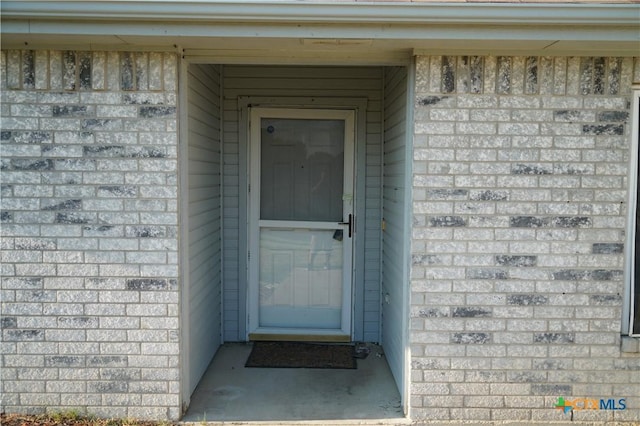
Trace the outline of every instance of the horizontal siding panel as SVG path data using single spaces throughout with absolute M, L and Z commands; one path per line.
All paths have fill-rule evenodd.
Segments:
M 389 97 L 385 98 L 385 121 L 390 122 L 396 123 L 403 120 L 398 120 L 395 118 L 399 117 L 398 112 L 406 110 L 406 101 L 405 97 L 403 92 L 403 94 L 396 96 Z
M 200 87 L 189 87 L 188 96 L 193 100 L 189 105 L 190 111 L 189 116 L 194 115 L 198 117 L 201 117 L 206 114 L 207 110 L 214 108 L 219 108 L 219 94 L 209 93 L 205 95 L 206 91 L 206 87 L 204 85 Z
M 217 284 L 221 275 L 221 270 L 215 270 L 216 265 L 220 266 L 220 256 L 211 256 L 221 253 L 215 250 L 215 247 L 212 247 L 212 238 L 206 238 L 199 241 L 193 247 L 201 249 L 190 258 L 190 262 L 192 266 L 191 272 L 193 275 L 192 279 L 205 276 L 207 281 L 211 282 L 211 285 L 205 285 L 194 288 L 195 292 L 191 295 L 196 301 L 198 292 L 207 291 L 208 286 L 218 290 L 221 288 Z M 218 310 L 218 306 L 212 306 L 212 309 Z
M 402 185 L 404 185 L 404 172 L 405 168 L 403 164 L 399 163 L 390 163 L 385 166 L 385 174 L 384 178 L 387 183 L 395 188 L 398 188 Z
M 373 111 L 383 113 L 383 97 L 381 96 L 377 96 L 374 98 L 368 98 L 367 101 L 367 111 Z
M 266 88 L 246 90 L 236 89 L 231 89 L 225 92 L 225 96 L 231 96 L 235 97 L 242 96 L 249 96 L 268 97 L 272 96 L 291 97 L 317 97 L 319 96 L 337 98 L 335 97 L 347 97 L 358 98 L 367 97 L 368 93 L 366 90 L 351 89 L 349 90 L 346 88 L 342 90 L 326 89 L 316 89 L 302 88 L 296 89 L 288 87 L 279 90 L 274 95 L 274 89 Z
M 191 116 L 188 121 L 189 131 L 190 135 L 198 136 L 202 137 L 195 140 L 193 142 L 199 146 L 207 146 L 211 145 L 210 141 L 215 141 L 217 144 L 219 139 L 220 129 L 218 123 L 208 123 L 205 118 L 198 119 Z
M 398 145 L 389 151 L 385 152 L 385 166 L 393 167 L 397 165 L 403 166 L 404 171 L 404 165 L 406 161 L 405 156 L 406 150 L 404 145 Z M 390 143 L 394 143 L 397 141 L 395 140 Z
M 212 238 L 206 238 L 196 242 L 194 248 L 198 247 L 201 250 L 189 260 L 192 262 L 192 272 L 195 278 L 201 277 L 201 272 L 204 272 L 207 281 L 211 282 L 213 287 L 220 290 L 220 286 L 216 285 L 222 275 L 220 266 L 222 259 L 220 250 L 216 251 L 211 242 Z M 218 306 L 216 305 L 211 308 L 219 311 Z M 209 287 L 207 286 L 201 286 L 197 288 L 199 290 L 203 287 Z M 198 292 L 197 290 L 194 295 Z M 215 237 L 216 235 L 211 236 Z
M 215 140 L 210 139 L 205 141 L 208 145 L 198 145 L 189 147 L 188 154 L 190 159 L 194 162 L 210 164 L 214 165 L 219 168 L 221 160 L 221 155 L 219 150 L 214 147 Z M 213 173 L 209 169 L 209 174 Z M 216 172 L 212 174 L 217 175 Z
M 237 133 L 239 128 L 239 124 L 236 122 L 230 121 L 226 121 L 226 119 L 223 123 L 223 128 L 222 128 L 225 133 L 229 132 L 232 133 Z
M 215 98 L 208 96 L 203 95 L 202 92 L 205 88 L 196 89 L 191 87 L 188 92 L 188 96 L 194 101 L 189 104 L 189 116 L 201 118 L 207 115 L 207 110 L 213 108 L 219 108 L 219 98 Z M 215 96 L 220 96 L 216 94 Z
M 399 199 L 398 196 L 404 198 L 405 180 L 404 165 L 395 163 L 385 166 L 385 170 L 386 170 L 384 178 L 385 182 L 385 186 L 383 189 L 383 197 L 387 196 L 391 196 L 392 199 Z
M 384 150 L 383 193 L 383 212 L 386 224 L 382 245 L 382 291 L 389 296 L 388 303 L 383 303 L 383 320 L 382 329 L 384 350 L 389 361 L 389 365 L 398 386 L 402 384 L 403 360 L 404 352 L 401 339 L 403 334 L 403 292 L 405 276 L 405 210 L 406 206 L 404 189 L 407 170 L 406 157 L 406 68 L 397 67 L 392 69 L 386 69 L 385 80 Z
M 208 115 L 207 111 L 214 108 L 219 109 L 219 103 L 214 99 L 210 97 L 207 97 L 201 93 L 201 90 L 207 90 L 205 89 L 196 89 L 192 89 L 188 91 L 188 96 L 199 103 L 192 103 L 188 105 L 189 111 L 188 116 L 193 118 L 202 119 Z
M 213 223 L 219 223 L 221 220 L 221 207 L 219 202 L 217 203 L 211 200 L 211 197 L 215 197 L 215 195 L 210 196 L 210 197 L 188 203 L 191 214 L 190 221 L 203 220 Z M 211 217 L 206 217 L 208 213 Z M 207 190 L 207 193 L 212 192 Z
M 191 213 L 190 218 L 194 221 L 202 216 L 203 220 L 213 223 L 217 223 L 221 221 L 221 208 L 220 203 L 215 201 L 216 196 L 219 200 L 219 195 L 212 194 L 215 192 L 206 188 L 200 188 L 199 190 L 203 194 L 210 194 L 208 195 L 201 195 L 200 200 L 194 200 L 189 202 L 189 208 Z M 213 228 L 210 232 L 217 232 Z M 209 217 L 205 216 L 209 213 Z
M 192 306 L 194 311 L 204 311 L 211 307 L 208 304 L 207 300 L 215 299 L 219 297 L 219 293 L 216 293 L 211 285 L 211 287 L 203 287 L 203 291 L 195 296 L 198 296 L 194 298 L 194 303 Z M 210 332 L 210 331 L 203 327 L 199 327 L 199 328 L 195 330 L 195 336 L 201 339 L 204 337 L 206 341 Z M 195 321 L 201 319 L 197 317 L 192 317 L 192 320 Z M 204 291 L 208 289 L 210 291 Z
M 383 240 L 383 252 L 386 252 L 383 256 L 386 261 L 394 261 L 388 265 L 392 267 L 398 267 L 401 263 L 399 257 L 394 254 L 397 249 L 398 245 L 402 245 L 404 241 L 404 229 L 397 224 L 401 218 L 399 215 L 393 215 L 385 215 L 386 227 Z M 391 250 L 391 254 L 387 253 Z
M 215 189 L 211 188 L 213 185 L 220 186 L 221 182 L 221 176 L 218 174 L 211 174 L 206 172 L 214 168 L 220 171 L 220 163 L 210 163 L 198 161 L 192 161 L 194 164 L 194 168 L 198 168 L 191 175 L 192 180 L 189 181 L 189 187 L 196 189 L 204 186 L 212 189 L 210 190 L 220 191 L 220 188 Z
M 193 208 L 194 211 L 193 216 L 193 220 L 189 220 L 189 231 L 203 226 L 214 227 L 219 227 L 222 222 L 218 219 L 213 220 L 209 217 L 214 216 L 220 217 L 221 213 L 220 208 L 215 208 L 208 204 L 198 204 L 194 205 L 189 205 L 189 208 Z M 206 233 L 204 238 L 220 238 L 223 232 L 219 230 L 217 231 L 210 231 Z M 203 238 L 196 235 L 195 238 Z
M 406 132 L 406 131 L 405 127 L 403 123 L 399 123 L 388 127 L 385 132 L 385 138 L 388 140 L 393 140 L 400 139 L 404 140 L 404 136 Z
M 215 182 L 216 186 L 212 187 L 207 185 L 210 180 L 210 176 L 202 174 L 202 175 L 198 174 L 194 174 L 190 176 L 189 184 L 189 188 L 195 190 L 199 188 L 205 188 L 213 194 L 219 196 L 221 191 L 220 182 L 220 176 L 216 176 Z
M 382 131 L 382 123 L 367 123 L 366 129 L 368 134 L 373 134 L 380 135 Z M 375 141 L 378 142 L 380 141 Z
M 366 174 L 368 178 L 376 179 L 382 176 L 382 172 L 379 165 L 367 165 L 366 168 Z
M 189 221 L 189 231 L 194 232 L 193 238 L 197 241 L 198 238 L 207 238 L 212 240 L 212 242 L 220 238 L 221 232 L 219 231 L 212 231 L 209 229 L 215 226 L 220 227 L 221 221 L 213 221 L 208 218 L 209 217 L 216 214 L 219 216 L 219 211 L 211 210 L 198 215 L 194 215 L 192 221 Z M 200 236 L 195 233 L 195 231 L 200 232 Z M 219 249 L 212 246 L 212 250 Z
M 222 297 L 221 190 L 220 141 L 219 74 L 216 66 L 190 65 L 189 72 L 187 97 L 188 125 L 188 224 L 189 230 L 187 235 L 189 247 L 189 345 L 189 379 L 190 391 L 194 389 L 220 344 Z
M 197 176 L 207 176 L 207 172 L 214 168 L 220 168 L 219 163 L 209 163 L 201 161 L 192 161 L 192 167 L 189 172 Z M 218 175 L 209 175 L 213 181 L 213 178 L 217 180 L 216 184 L 219 184 L 219 179 L 216 179 Z
M 195 80 L 190 86 L 188 90 L 188 95 L 192 101 L 189 107 L 196 109 L 200 109 L 204 111 L 213 108 L 219 109 L 220 101 L 220 93 L 217 91 L 212 92 L 208 90 L 208 84 Z M 209 83 L 213 85 L 217 83 Z
M 194 65 L 189 68 L 190 75 L 194 77 L 198 81 L 205 81 L 209 83 L 209 91 L 214 92 L 219 92 L 219 82 L 220 72 L 219 67 L 206 66 L 202 65 Z
M 366 92 L 380 89 L 379 80 L 375 79 L 371 80 L 366 79 L 354 78 L 334 79 L 329 81 L 322 77 L 315 77 L 309 76 L 293 78 L 251 78 L 243 79 L 227 76 L 225 79 L 225 86 L 232 91 L 236 89 L 244 90 L 248 89 L 250 90 L 271 89 L 275 87 L 284 88 L 291 90 L 299 89 L 304 90 L 320 89 L 324 90 L 328 88 L 332 91 L 349 90 L 356 90 Z
M 405 93 L 406 78 L 406 74 L 397 69 L 397 72 L 393 72 L 386 75 L 384 87 L 385 91 L 387 95 L 386 99 L 395 99 L 402 98 Z
M 307 78 L 340 79 L 348 78 L 369 79 L 376 79 L 379 83 L 381 76 L 380 68 L 374 67 L 313 67 L 277 66 L 225 66 L 225 74 L 227 77 L 231 76 L 237 78 L 255 78 L 257 74 L 266 79 L 275 78 L 299 78 L 304 75 Z
M 385 124 L 389 123 L 393 125 L 404 124 L 403 119 L 406 114 L 406 107 L 404 98 L 399 98 L 393 101 L 395 102 L 389 106 L 391 107 L 385 110 L 386 114 L 385 119 Z M 384 130 L 388 131 L 388 125 Z
M 366 116 L 367 123 L 374 123 L 378 126 L 382 121 L 383 117 L 382 116 L 382 111 L 380 110 L 373 110 L 370 108 L 368 108 L 367 118 Z
M 202 102 L 201 104 L 197 105 L 190 104 L 188 107 L 188 119 L 195 121 L 200 121 L 206 123 L 210 126 L 219 127 L 219 120 L 212 121 L 210 116 L 207 111 L 208 108 L 219 108 L 218 103 L 208 103 Z M 190 92 L 189 95 L 193 94 L 194 98 L 199 95 L 195 92 Z
M 191 304 L 192 311 L 197 311 L 200 301 L 203 303 L 209 303 L 210 300 L 221 300 L 221 294 L 217 288 L 216 283 L 221 280 L 221 274 L 211 274 L 211 269 L 220 269 L 221 264 L 216 262 L 202 262 L 208 259 L 197 259 L 198 267 L 192 270 L 193 279 L 205 283 L 210 283 L 211 285 L 207 286 L 205 285 L 200 287 L 200 292 L 196 293 L 192 295 L 195 305 Z M 219 316 L 220 309 L 215 306 L 209 306 L 206 312 L 216 312 Z M 202 300 L 204 294 L 216 295 L 208 299 Z M 205 321 L 210 319 L 206 317 L 202 319 Z M 211 287 L 211 292 L 206 290 Z M 201 327 L 197 327 L 199 330 Z
M 397 152 L 406 153 L 406 140 L 400 136 L 396 138 L 390 138 L 388 143 L 385 147 L 385 151 L 384 155 L 385 157 L 384 161 L 387 162 L 387 158 L 391 155 L 393 155 Z M 401 160 L 400 158 L 404 158 L 404 156 L 400 157 L 395 157 L 389 162 L 392 164 L 398 162 L 406 162 L 406 159 Z
M 406 140 L 405 138 L 397 137 L 398 138 L 388 139 L 388 144 L 385 144 L 385 150 L 384 148 L 385 156 L 385 161 L 387 160 L 387 156 L 395 151 L 401 150 L 403 153 L 406 145 Z
M 207 103 L 212 103 L 219 104 L 220 95 L 219 84 L 220 75 L 216 73 L 212 73 L 212 75 L 207 75 L 203 72 L 193 73 L 193 71 L 190 75 L 189 87 L 188 90 L 196 95 L 193 99 L 192 104 L 197 105 L 201 105 Z
M 366 209 L 366 223 L 370 222 L 374 223 L 378 222 L 379 216 L 382 208 L 381 197 L 382 190 L 378 187 L 379 188 L 372 188 L 372 190 L 367 192 L 370 197 L 369 202 Z
M 213 241 L 219 240 L 222 234 L 221 230 L 211 231 L 213 230 L 208 229 L 217 226 L 219 228 L 222 222 L 219 220 L 212 220 L 207 217 L 215 215 L 220 216 L 220 212 L 219 209 L 215 210 L 210 210 L 197 214 L 193 214 L 193 220 L 189 220 L 189 232 L 193 232 L 196 230 L 200 229 L 201 235 L 193 235 L 194 240 L 196 241 L 202 238 L 209 238 Z M 220 250 L 220 246 L 216 249 Z

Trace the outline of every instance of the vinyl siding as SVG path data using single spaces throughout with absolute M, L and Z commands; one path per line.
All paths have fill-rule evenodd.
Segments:
M 306 97 L 365 98 L 367 102 L 365 133 L 363 146 L 356 147 L 366 165 L 359 165 L 365 176 L 365 182 L 359 186 L 364 194 L 358 194 L 360 204 L 359 211 L 365 215 L 362 229 L 364 236 L 356 240 L 356 268 L 354 300 L 354 327 L 356 340 L 379 341 L 379 311 L 380 239 L 381 131 L 382 69 L 378 67 L 312 67 L 266 66 L 224 66 L 224 189 L 224 259 L 225 281 L 224 306 L 224 340 L 244 340 L 244 309 L 245 303 L 241 270 L 245 265 L 244 254 L 240 254 L 242 233 L 239 220 L 242 204 L 239 194 L 245 194 L 246 188 L 241 190 L 241 165 L 248 160 L 243 154 L 247 150 L 240 145 L 240 132 L 239 97 Z
M 398 386 L 402 386 L 402 369 L 404 350 L 402 340 L 403 328 L 403 287 L 406 283 L 405 253 L 402 249 L 405 245 L 405 209 L 406 141 L 406 109 L 407 69 L 402 67 L 385 69 L 384 136 L 383 151 L 384 155 L 383 176 L 383 217 L 386 225 L 382 238 L 382 338 L 383 346 L 390 368 Z
M 189 381 L 192 392 L 207 367 L 221 342 L 221 296 L 222 292 L 221 249 L 221 230 L 222 226 L 221 205 L 221 152 L 220 129 L 220 79 L 219 66 L 191 65 L 189 69 L 188 88 L 188 199 L 189 293 Z

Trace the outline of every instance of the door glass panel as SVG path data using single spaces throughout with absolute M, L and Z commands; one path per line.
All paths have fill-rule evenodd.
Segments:
M 342 200 L 344 169 L 344 140 L 345 124 L 344 120 L 298 119 L 261 118 L 261 147 L 260 220 L 327 221 L 342 222 L 343 210 Z
M 260 234 L 259 325 L 265 327 L 338 329 L 341 325 L 343 270 L 343 257 L 342 230 L 280 229 L 262 228 Z

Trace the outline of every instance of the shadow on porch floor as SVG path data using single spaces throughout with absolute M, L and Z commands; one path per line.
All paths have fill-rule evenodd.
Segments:
M 371 352 L 366 359 L 358 359 L 358 368 L 354 370 L 263 368 L 245 368 L 244 364 L 251 350 L 251 344 L 237 343 L 222 345 L 192 396 L 190 406 L 182 421 L 187 422 L 251 422 L 255 421 L 278 422 L 317 421 L 326 425 L 342 420 L 386 420 L 390 423 L 404 423 L 399 394 L 381 348 L 375 345 L 370 346 Z

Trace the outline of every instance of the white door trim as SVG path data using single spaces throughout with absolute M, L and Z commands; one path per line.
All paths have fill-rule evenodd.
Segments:
M 252 107 L 249 113 L 249 189 L 248 212 L 249 231 L 247 236 L 249 253 L 247 278 L 248 292 L 247 338 L 252 334 L 289 336 L 299 334 L 311 336 L 334 336 L 351 339 L 353 335 L 352 306 L 353 276 L 353 238 L 347 237 L 348 225 L 335 223 L 313 222 L 260 220 L 260 182 L 261 150 L 260 146 L 261 130 L 259 123 L 262 117 L 276 118 L 345 120 L 344 159 L 345 169 L 343 187 L 343 222 L 350 215 L 354 216 L 355 166 L 355 131 L 356 113 L 353 109 Z M 300 328 L 288 328 L 260 327 L 258 322 L 259 304 L 258 278 L 259 274 L 259 229 L 267 226 L 272 227 L 330 229 L 344 229 L 344 254 L 341 329 L 306 328 L 302 334 Z
M 294 108 L 349 109 L 356 111 L 356 161 L 355 168 L 356 184 L 355 215 L 364 218 L 364 209 L 365 179 L 358 178 L 365 175 L 366 112 L 368 108 L 368 99 L 364 97 L 321 97 L 299 96 L 238 96 L 238 110 L 240 126 L 238 130 L 240 139 L 239 150 L 240 163 L 239 168 L 239 186 L 244 195 L 239 198 L 239 253 L 239 298 L 240 302 L 238 315 L 239 321 L 238 337 L 242 340 L 248 340 L 249 332 L 248 314 L 249 310 L 248 285 L 248 259 L 249 243 L 248 238 L 249 226 L 249 191 L 249 112 L 252 107 Z M 362 341 L 364 318 L 364 293 L 360 287 L 363 282 L 364 249 L 361 245 L 363 240 L 358 236 L 364 234 L 364 221 L 357 221 L 355 225 L 354 244 L 354 292 L 352 297 L 353 307 L 353 339 Z

